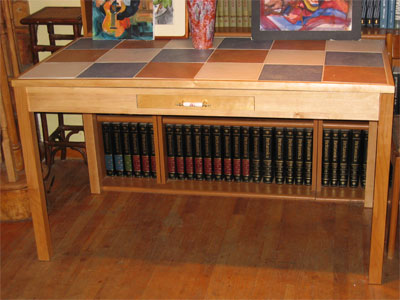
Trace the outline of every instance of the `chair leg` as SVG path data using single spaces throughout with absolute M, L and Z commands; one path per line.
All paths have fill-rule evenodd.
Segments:
M 395 246 L 397 231 L 397 225 L 399 209 L 400 193 L 400 157 L 396 157 L 395 162 L 393 175 L 392 198 L 392 202 L 390 222 L 389 240 L 388 247 L 388 258 L 393 259 L 395 251 Z

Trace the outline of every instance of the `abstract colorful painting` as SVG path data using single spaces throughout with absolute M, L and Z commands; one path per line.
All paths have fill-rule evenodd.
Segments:
M 262 0 L 258 1 L 254 1 L 253 7 L 257 16 L 257 20 L 252 19 L 252 26 L 256 26 L 252 31 L 258 33 L 257 36 L 263 36 L 262 32 L 268 33 L 275 32 L 286 32 L 282 35 L 276 34 L 272 35 L 274 39 L 280 38 L 287 39 L 301 39 L 304 37 L 308 39 L 316 39 L 347 38 L 355 39 L 360 36 L 360 1 L 354 0 Z
M 98 40 L 111 40 L 126 39 L 149 40 L 154 39 L 153 28 L 153 5 L 152 0 L 92 0 L 93 22 L 93 39 Z

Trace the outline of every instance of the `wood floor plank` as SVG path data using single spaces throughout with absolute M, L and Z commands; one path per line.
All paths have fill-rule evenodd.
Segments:
M 270 200 L 245 198 L 163 195 L 106 192 L 100 195 L 90 195 L 86 166 L 80 161 L 57 161 L 54 170 L 56 177 L 48 195 L 49 216 L 55 253 L 50 263 L 37 261 L 31 222 L 1 223 L 1 299 L 174 299 L 399 299 L 399 254 L 392 260 L 384 260 L 383 285 L 368 285 L 369 246 L 371 227 L 371 211 L 357 204 Z

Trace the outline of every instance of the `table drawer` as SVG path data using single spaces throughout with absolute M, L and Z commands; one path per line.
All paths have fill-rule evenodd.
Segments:
M 191 95 L 137 95 L 137 106 L 139 109 L 143 108 L 150 109 L 148 108 L 167 109 L 181 109 L 185 110 L 190 109 L 210 110 L 249 111 L 254 111 L 254 103 L 255 101 L 253 96 L 213 96 Z

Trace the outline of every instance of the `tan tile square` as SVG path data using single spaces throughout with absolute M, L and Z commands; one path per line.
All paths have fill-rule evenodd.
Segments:
M 381 53 L 385 46 L 385 40 L 361 40 L 355 41 L 345 40 L 347 41 L 341 40 L 336 40 L 334 41 L 327 41 L 326 46 L 326 50 L 329 51 L 355 52 L 376 52 Z
M 164 48 L 165 49 L 193 49 L 192 39 L 176 39 L 176 40 L 172 40 L 167 43 Z M 214 38 L 213 43 L 213 47 L 211 48 L 217 48 L 219 45 L 223 40 L 223 38 Z
M 261 72 L 263 65 L 262 63 L 206 63 L 200 70 L 194 79 L 215 80 L 257 80 Z
M 108 52 L 99 59 L 98 58 L 97 62 L 148 62 L 152 60 L 161 50 L 160 48 L 151 48 L 147 49 L 113 49 Z
M 71 62 L 67 63 L 42 63 L 34 67 L 21 76 L 21 78 L 29 79 L 40 78 L 74 78 L 84 70 L 89 67 L 93 63 L 89 62 Z
M 311 50 L 313 51 L 305 50 L 270 50 L 265 60 L 265 64 L 278 64 L 283 65 L 281 64 L 296 65 L 323 65 L 325 58 L 325 51 Z

